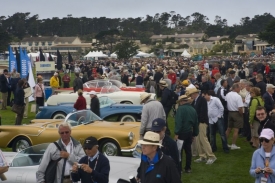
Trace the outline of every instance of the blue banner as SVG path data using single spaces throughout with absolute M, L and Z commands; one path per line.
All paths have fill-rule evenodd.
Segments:
M 23 49 L 24 55 L 27 61 L 28 65 L 28 69 L 29 69 L 29 65 L 31 65 L 31 61 L 28 55 L 27 56 L 27 52 L 25 48 L 24 51 Z
M 9 72 L 12 72 L 14 68 L 17 70 L 17 64 L 16 59 L 13 53 L 13 51 L 10 45 L 9 46 L 9 50 L 8 48 L 9 52 Z
M 21 78 L 27 78 L 28 74 L 28 62 L 25 56 L 25 55 L 22 50 L 20 46 L 19 49 L 20 57 L 21 73 Z

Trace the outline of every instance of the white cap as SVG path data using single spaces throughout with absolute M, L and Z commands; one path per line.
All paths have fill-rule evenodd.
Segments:
M 264 129 L 263 129 L 260 135 L 260 138 L 265 138 L 269 140 L 272 138 L 274 138 L 274 134 L 273 130 L 272 130 L 268 128 Z
M 92 95 L 96 95 L 98 94 L 94 91 L 91 91 L 87 94 Z
M 275 89 L 275 86 L 272 84 L 267 84 L 266 86 L 267 90 L 268 88 L 272 88 Z

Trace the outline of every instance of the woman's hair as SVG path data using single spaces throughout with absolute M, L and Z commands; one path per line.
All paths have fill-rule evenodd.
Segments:
M 256 96 L 261 96 L 260 88 L 256 87 L 252 87 L 250 90 L 251 93 L 252 91 L 255 95 Z
M 83 92 L 80 88 L 78 91 L 78 95 L 81 96 L 83 95 Z

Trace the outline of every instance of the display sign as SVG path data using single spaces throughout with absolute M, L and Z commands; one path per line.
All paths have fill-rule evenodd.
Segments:
M 28 62 L 25 56 L 25 55 L 22 50 L 20 46 L 19 51 L 20 49 L 20 58 L 21 72 L 21 78 L 27 78 L 28 74 Z
M 50 62 L 44 61 L 46 62 L 42 61 L 44 62 L 37 62 L 35 63 L 36 67 L 36 72 L 47 71 L 55 71 L 55 62 Z

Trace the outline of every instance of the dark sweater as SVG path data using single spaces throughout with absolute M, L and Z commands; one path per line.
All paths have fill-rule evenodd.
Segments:
M 108 183 L 109 181 L 109 177 L 110 167 L 109 160 L 103 154 L 99 153 L 98 161 L 97 158 L 91 162 L 90 160 L 89 165 L 89 167 L 93 170 L 92 173 L 88 173 L 83 171 L 82 169 L 78 169 L 78 172 L 76 173 L 71 173 L 71 175 L 73 182 L 76 182 L 81 180 L 81 183 L 96 183 L 94 182 L 101 183 Z M 81 164 L 88 164 L 88 156 L 84 156 L 86 157 L 81 158 L 78 163 Z
M 136 85 L 143 85 L 143 77 L 141 76 L 137 76 L 136 81 Z
M 258 81 L 260 82 L 256 82 L 258 83 L 254 86 L 260 88 L 261 94 L 262 97 L 265 93 L 266 91 L 266 83 L 262 82 L 264 81 Z
M 24 106 L 25 105 L 24 100 L 24 96 L 25 94 L 23 88 L 17 86 L 15 93 L 14 104 L 21 106 Z
M 98 116 L 100 117 L 100 106 L 99 99 L 97 97 L 93 97 L 91 100 L 90 106 L 90 110 Z
M 208 124 L 209 123 L 208 114 L 208 105 L 206 99 L 199 95 L 196 101 L 195 99 L 192 104 L 196 111 L 198 116 L 198 122 L 200 123 L 204 123 Z
M 83 96 L 79 96 L 75 104 L 74 103 L 74 108 L 77 110 L 82 110 L 86 109 L 86 100 Z

